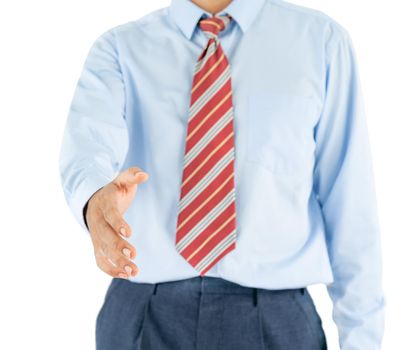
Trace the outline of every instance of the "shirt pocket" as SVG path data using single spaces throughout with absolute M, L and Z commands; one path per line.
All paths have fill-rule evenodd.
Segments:
M 248 120 L 246 161 L 253 163 L 276 174 L 285 174 L 290 181 L 303 178 L 309 175 L 313 166 L 315 145 L 314 140 L 313 129 L 316 112 L 312 98 L 301 95 L 264 91 L 257 91 L 248 95 Z

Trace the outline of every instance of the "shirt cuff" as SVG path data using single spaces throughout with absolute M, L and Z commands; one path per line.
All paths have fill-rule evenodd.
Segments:
M 113 178 L 100 174 L 96 173 L 87 175 L 74 192 L 70 201 L 69 205 L 72 212 L 78 222 L 86 233 L 90 233 L 84 219 L 84 215 L 83 210 L 85 205 L 92 195 L 102 187 L 103 187 L 113 180 Z

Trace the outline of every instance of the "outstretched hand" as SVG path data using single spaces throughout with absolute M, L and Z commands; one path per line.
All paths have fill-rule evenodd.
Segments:
M 92 241 L 97 265 L 101 270 L 113 277 L 127 278 L 138 274 L 138 267 L 131 261 L 136 255 L 135 247 L 122 237 L 131 237 L 132 231 L 128 223 L 124 220 L 123 215 L 129 207 L 136 193 L 138 185 L 144 182 L 148 179 L 148 174 L 137 167 L 131 167 L 120 173 L 113 181 L 100 189 L 92 195 L 88 202 L 86 214 L 86 220 Z

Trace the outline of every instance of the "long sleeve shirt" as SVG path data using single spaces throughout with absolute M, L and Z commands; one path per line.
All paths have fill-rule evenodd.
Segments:
M 343 350 L 379 350 L 383 331 L 384 299 L 381 280 L 380 236 L 371 156 L 356 57 L 350 36 L 338 22 L 320 11 L 277 0 L 233 0 L 221 13 L 229 13 L 234 20 L 218 36 L 230 64 L 234 113 L 237 246 L 208 271 L 207 276 L 219 277 L 245 286 L 270 289 L 295 288 L 320 283 L 324 283 L 333 302 L 333 318 L 338 328 L 340 345 Z M 87 55 L 70 107 L 64 132 L 59 162 L 62 185 L 67 203 L 84 231 L 88 233 L 83 216 L 83 208 L 93 193 L 111 181 L 122 171 L 131 166 L 138 166 L 150 174 L 149 179 L 138 187 L 136 196 L 124 216 L 134 232 L 128 240 L 138 249 L 134 262 L 141 272 L 129 279 L 135 282 L 155 283 L 195 277 L 199 273 L 175 250 L 175 238 L 192 79 L 196 61 L 208 39 L 197 25 L 199 18 L 212 15 L 188 0 L 172 0 L 170 5 L 109 29 L 96 38 Z

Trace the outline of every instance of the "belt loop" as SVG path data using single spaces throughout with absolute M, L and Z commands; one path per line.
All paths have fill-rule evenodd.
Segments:
M 304 295 L 305 293 L 305 288 L 304 287 L 300 289 L 301 294 Z
M 154 283 L 153 294 L 154 296 L 156 294 L 157 290 L 158 283 Z
M 253 288 L 253 303 L 256 308 L 257 305 L 257 288 Z

